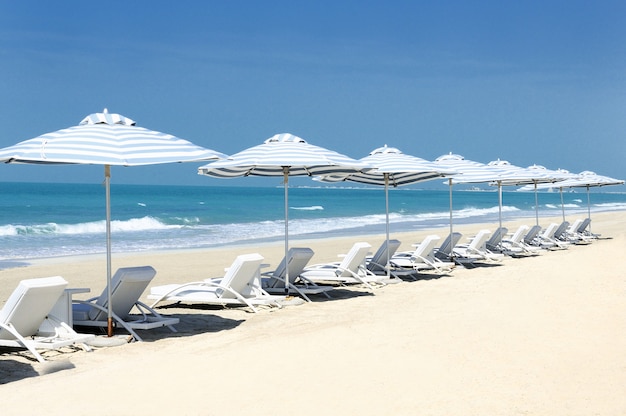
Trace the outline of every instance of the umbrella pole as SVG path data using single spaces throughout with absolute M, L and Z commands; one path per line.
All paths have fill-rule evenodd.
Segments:
M 590 186 L 588 185 L 586 186 L 587 190 L 588 208 L 588 217 L 589 221 L 591 221 L 590 210 Z M 591 232 L 591 222 L 589 222 L 589 229 Z
M 110 165 L 104 165 L 105 172 L 106 214 L 106 235 L 107 277 L 107 333 L 108 337 L 113 337 L 112 309 L 111 298 L 112 293 L 111 282 L 111 220 L 110 197 Z
M 386 264 L 387 278 L 390 278 L 390 264 L 389 241 L 389 209 L 388 190 L 389 174 L 384 172 L 385 186 L 386 210 L 386 246 L 387 260 Z
M 560 187 L 560 195 L 562 210 L 562 221 L 565 222 L 564 202 L 563 197 L 563 187 Z
M 288 205 L 288 191 L 289 171 L 289 167 L 284 165 L 283 169 L 284 183 L 285 219 L 285 233 L 284 252 L 284 256 L 286 263 L 288 260 Z M 285 274 L 285 295 L 288 295 L 289 291 L 289 269 L 290 268 L 286 267 Z
M 537 182 L 534 182 L 535 200 L 536 219 L 536 225 L 539 225 L 538 214 L 538 195 L 537 186 Z
M 450 219 L 450 241 L 452 241 L 453 227 L 453 196 L 452 191 L 453 193 L 453 187 L 452 180 L 453 179 L 449 178 L 449 193 Z M 453 252 L 453 247 L 450 247 L 450 253 L 448 253 L 451 258 L 452 258 Z
M 499 201 L 499 226 L 501 229 L 502 225 L 502 182 L 500 181 L 498 181 L 498 185 Z
M 453 215 L 452 190 L 452 179 L 449 179 L 449 207 L 450 215 L 449 214 L 450 221 L 450 237 L 452 236 L 453 230 Z

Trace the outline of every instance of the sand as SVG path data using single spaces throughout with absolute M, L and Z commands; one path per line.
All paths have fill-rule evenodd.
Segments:
M 626 276 L 623 257 L 626 252 L 626 213 L 593 214 L 593 231 L 608 237 L 587 245 L 520 259 L 507 258 L 498 266 L 456 270 L 448 276 L 433 275 L 377 289 L 374 295 L 360 288 L 342 289 L 331 301 L 318 298 L 312 303 L 263 310 L 257 314 L 238 309 L 172 307 L 159 310 L 182 319 L 175 334 L 164 328 L 142 332 L 146 341 L 111 347 L 43 353 L 49 362 L 40 364 L 27 355 L 0 349 L 0 414 L 10 415 L 41 413 L 107 415 L 156 414 L 199 415 L 375 415 L 625 415 L 626 411 Z M 282 259 L 281 242 L 253 247 L 242 246 L 219 249 L 114 255 L 113 267 L 151 265 L 158 271 L 153 284 L 178 283 L 220 275 L 238 253 L 260 252 L 272 266 Z M 90 287 L 94 296 L 104 288 L 104 256 L 37 260 L 31 266 L 0 270 L 0 306 L 22 278 L 62 275 L 74 287 Z M 357 241 L 367 241 L 376 249 L 385 237 L 377 236 L 295 241 L 293 245 L 314 248 L 314 262 L 331 261 Z M 447 235 L 447 228 L 393 234 L 404 243 L 401 248 L 407 250 L 427 234 Z M 495 229 L 495 224 L 472 224 L 456 228 L 467 236 L 483 228 Z M 533 219 L 505 223 L 513 232 L 519 223 L 533 224 Z M 540 220 L 543 226 L 560 218 Z

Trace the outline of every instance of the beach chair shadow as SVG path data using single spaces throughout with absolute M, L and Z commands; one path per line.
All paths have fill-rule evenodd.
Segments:
M 33 368 L 32 364 L 13 359 L 2 359 L 0 367 L 0 385 L 6 384 L 28 378 L 39 376 L 39 373 Z
M 177 332 L 173 325 L 180 323 L 177 318 L 162 316 L 152 308 L 138 300 L 156 274 L 155 269 L 149 266 L 119 268 L 111 280 L 111 301 L 113 324 L 115 328 L 124 328 L 131 336 L 131 340 L 143 341 L 135 330 L 148 330 L 167 326 L 172 332 Z M 74 326 L 108 328 L 108 291 L 106 286 L 101 295 L 87 300 L 73 300 L 72 310 Z
M 159 309 L 167 309 L 170 316 L 180 320 L 180 323 L 176 325 L 177 332 L 171 335 L 170 338 L 182 338 L 201 334 L 216 333 L 233 329 L 245 322 L 245 319 L 235 319 L 224 317 L 214 313 L 206 313 L 203 311 L 215 310 L 215 306 L 210 306 L 214 309 L 209 309 L 209 305 L 187 304 L 178 304 L 174 303 L 164 305 Z M 161 335 L 156 331 L 150 331 L 143 336 L 144 340 L 149 341 L 161 339 Z M 189 313 L 185 312 L 193 311 Z
M 95 337 L 90 334 L 80 334 L 76 332 L 64 322 L 52 315 L 52 311 L 67 286 L 67 281 L 59 276 L 21 280 L 0 311 L 0 346 L 11 347 L 28 350 L 39 362 L 46 362 L 37 349 L 58 349 L 62 347 L 78 344 L 86 350 L 91 350 L 85 343 Z

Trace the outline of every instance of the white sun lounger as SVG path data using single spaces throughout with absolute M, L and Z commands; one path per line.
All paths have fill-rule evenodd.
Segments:
M 595 238 L 591 237 L 579 232 L 578 230 L 585 221 L 582 219 L 578 219 L 568 227 L 561 233 L 557 237 L 558 229 L 556 233 L 555 231 L 555 236 L 557 239 L 579 245 L 584 244 L 588 244 L 592 242 Z
M 504 227 L 498 227 L 491 235 L 487 241 L 486 240 L 485 247 L 490 251 L 496 253 L 501 253 L 505 254 L 504 251 L 505 251 L 502 243 L 508 233 L 508 228 Z
M 587 216 L 581 223 L 577 229 L 576 232 L 580 235 L 587 238 L 593 239 L 597 239 L 601 237 L 601 235 L 600 234 L 592 233 L 589 228 L 591 223 L 591 219 Z
M 213 278 L 181 284 L 173 284 L 151 287 L 148 298 L 155 300 L 151 306 L 155 306 L 162 301 L 166 301 L 226 306 L 247 306 L 254 312 L 259 312 L 255 306 L 262 305 L 281 307 L 280 302 L 285 300 L 287 296 L 271 295 L 262 289 L 260 281 L 260 267 L 264 258 L 258 253 L 238 255 L 222 278 Z
M 327 292 L 333 290 L 334 286 L 321 286 L 314 283 L 301 276 L 302 272 L 314 254 L 313 250 L 309 248 L 303 248 L 293 247 L 289 249 L 287 260 L 283 258 L 276 270 L 268 272 L 262 273 L 262 288 L 270 294 L 285 294 L 285 280 L 288 270 L 289 282 L 289 294 L 296 294 L 308 301 L 311 299 L 306 295 L 323 294 L 328 297 L 330 297 Z
M 462 262 L 466 259 L 473 262 L 480 261 L 496 262 L 502 260 L 504 256 L 499 253 L 494 253 L 486 248 L 486 243 L 492 233 L 488 230 L 484 229 L 479 231 L 475 237 L 471 239 L 470 243 L 466 245 L 456 245 L 453 249 L 455 255 L 455 259 Z
M 541 251 L 541 248 L 535 246 L 531 246 L 525 243 L 524 240 L 525 235 L 528 235 L 529 227 L 526 225 L 521 225 L 512 236 L 503 238 L 501 244 L 502 252 L 507 255 L 514 257 L 522 257 L 538 255 Z
M 391 262 L 394 267 L 401 270 L 411 269 L 417 271 L 433 270 L 443 274 L 451 272 L 455 266 L 454 262 L 441 260 L 435 256 L 436 245 L 441 238 L 437 235 L 428 235 L 421 243 L 413 245 L 417 248 L 413 251 L 398 252 L 392 257 Z
M 566 221 L 560 224 L 552 223 L 538 236 L 541 242 L 542 246 L 552 249 L 566 249 L 571 245 L 567 242 L 561 241 L 555 238 L 556 233 L 559 229 L 559 228 L 563 229 L 569 225 Z
M 393 264 L 389 263 L 395 254 L 401 243 L 398 239 L 391 239 L 389 240 L 384 240 L 379 248 L 373 256 L 368 256 L 366 259 L 366 269 L 377 276 L 389 277 L 397 280 L 386 280 L 386 282 L 400 282 L 399 278 L 402 276 L 407 276 L 413 274 L 413 271 L 404 271 L 394 268 Z
M 146 330 L 166 326 L 173 332 L 177 332 L 173 326 L 179 323 L 179 319 L 163 316 L 158 313 L 139 299 L 157 272 L 150 266 L 119 268 L 111 280 L 111 301 L 113 325 L 124 328 L 137 342 L 142 340 L 135 330 Z M 84 301 L 80 300 L 73 300 L 73 320 L 75 326 L 100 327 L 105 329 L 108 325 L 108 299 L 106 286 L 101 295 Z
M 454 232 L 449 234 L 441 245 L 441 246 L 435 249 L 434 256 L 438 259 L 444 262 L 448 262 L 453 261 L 457 263 L 455 258 L 455 254 L 453 248 L 457 245 L 461 238 L 462 234 L 458 232 Z
M 21 280 L 0 311 L 0 346 L 24 348 L 31 352 L 40 363 L 46 361 L 36 349 L 56 349 L 74 344 L 78 344 L 89 352 L 90 348 L 84 343 L 96 337 L 91 334 L 79 334 L 65 323 L 51 315 L 51 311 L 59 300 L 68 283 L 59 276 Z
M 549 240 L 542 238 L 542 235 L 546 233 L 547 229 L 542 231 L 542 227 L 538 225 L 533 225 L 523 238 L 523 243 L 529 246 L 534 247 L 540 250 L 551 250 L 560 248 L 556 244 L 549 239 Z M 552 235 L 558 224 L 553 224 Z
M 347 253 L 341 262 L 317 264 L 307 267 L 301 275 L 308 280 L 315 282 L 333 282 L 341 284 L 361 284 L 373 290 L 372 284 L 385 284 L 383 277 L 377 276 L 368 270 L 365 266 L 366 258 L 372 246 L 365 242 L 359 242 L 354 244 L 350 251 Z

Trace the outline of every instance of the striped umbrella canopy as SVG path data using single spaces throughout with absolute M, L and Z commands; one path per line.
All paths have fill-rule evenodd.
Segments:
M 536 225 L 539 225 L 539 217 L 538 210 L 539 212 L 538 197 L 538 186 L 541 184 L 558 182 L 574 177 L 571 173 L 561 169 L 557 170 L 551 170 L 541 165 L 534 164 L 528 167 L 527 170 L 536 175 L 531 178 L 531 185 L 525 185 L 533 188 L 535 197 Z M 519 185 L 517 182 L 512 185 Z
M 625 183 L 624 180 L 617 179 L 597 174 L 591 171 L 583 171 L 577 175 L 575 174 L 569 174 L 570 178 L 554 183 L 548 183 L 537 186 L 541 189 L 559 188 L 562 196 L 563 188 L 586 188 L 587 193 L 588 211 L 588 218 L 591 219 L 590 212 L 590 188 L 614 185 L 620 185 Z M 561 200 L 563 215 L 563 220 L 565 221 L 564 207 L 562 197 Z M 526 190 L 526 187 L 522 187 L 521 190 Z
M 202 166 L 198 170 L 198 174 L 221 178 L 232 178 L 248 176 L 282 176 L 284 185 L 285 219 L 285 258 L 287 258 L 289 246 L 288 215 L 288 182 L 290 176 L 305 176 L 341 174 L 347 174 L 371 169 L 368 165 L 331 150 L 310 144 L 300 137 L 287 133 L 273 135 L 261 144 L 232 155 L 225 159 Z M 289 276 L 285 278 L 285 290 L 288 294 L 288 286 Z
M 371 166 L 372 170 L 365 172 L 358 172 L 348 175 L 329 175 L 317 177 L 320 181 L 333 182 L 349 181 L 371 185 L 384 186 L 386 206 L 386 242 L 389 243 L 389 204 L 388 189 L 390 185 L 394 187 L 432 180 L 457 173 L 456 171 L 440 166 L 421 158 L 405 154 L 398 149 L 385 145 L 374 150 L 367 156 L 359 160 Z M 390 272 L 389 265 L 389 259 L 387 259 L 387 271 L 389 276 Z
M 449 153 L 439 157 L 434 161 L 435 165 L 454 170 L 459 173 L 448 178 L 450 207 L 450 236 L 453 232 L 453 194 L 452 196 L 453 185 L 467 183 L 490 183 L 497 179 L 504 171 L 496 166 L 491 166 L 478 162 L 466 159 L 462 156 L 457 154 Z
M 121 115 L 110 113 L 105 109 L 103 113 L 88 114 L 78 125 L 39 136 L 0 150 L 0 161 L 7 163 L 46 164 L 87 164 L 104 165 L 105 172 L 107 280 L 108 294 L 110 299 L 111 263 L 111 224 L 110 201 L 110 165 L 133 166 L 182 162 L 195 162 L 219 159 L 227 156 L 218 152 L 198 146 L 190 142 L 171 135 L 138 127 L 134 121 Z M 108 334 L 112 337 L 112 319 L 111 302 L 108 302 Z
M 547 171 L 547 169 L 533 168 L 523 168 L 512 164 L 505 160 L 498 159 L 488 163 L 488 166 L 495 166 L 502 170 L 502 172 L 492 184 L 498 186 L 499 204 L 499 226 L 502 227 L 502 186 L 509 186 L 529 184 L 548 183 L 557 181 L 558 179 L 551 176 Z M 538 212 L 537 210 L 536 219 L 538 226 Z

